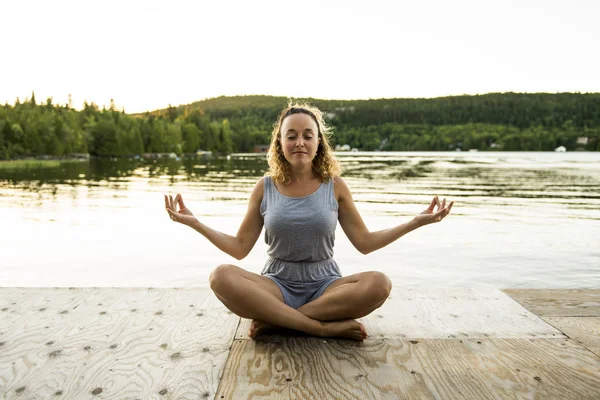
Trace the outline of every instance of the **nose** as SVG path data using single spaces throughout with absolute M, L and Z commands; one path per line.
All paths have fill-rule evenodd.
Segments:
M 298 138 L 296 142 L 296 145 L 297 147 L 304 146 L 304 140 L 302 136 L 298 136 Z

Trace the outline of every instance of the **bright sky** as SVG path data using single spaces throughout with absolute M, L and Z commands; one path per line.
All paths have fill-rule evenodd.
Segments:
M 51 95 L 56 103 L 64 104 L 71 93 L 75 108 L 81 108 L 84 100 L 107 106 L 111 98 L 128 112 L 138 112 L 182 104 L 220 95 L 260 94 L 337 99 L 397 97 L 428 97 L 495 92 L 600 92 L 600 0 L 390 0 L 297 1 L 229 0 L 164 1 L 146 0 L 13 0 L 0 3 L 0 101 L 12 104 L 18 96 L 22 101 L 34 91 L 39 103 Z

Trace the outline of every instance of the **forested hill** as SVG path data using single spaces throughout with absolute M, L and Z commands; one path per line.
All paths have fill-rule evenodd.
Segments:
M 346 144 L 364 150 L 452 150 L 456 148 L 486 150 L 510 150 L 551 151 L 561 145 L 570 150 L 600 150 L 600 93 L 587 94 L 573 93 L 547 94 L 493 93 L 484 95 L 443 97 L 430 99 L 404 99 L 338 100 L 300 99 L 316 106 L 326 113 L 327 120 L 334 128 L 333 143 Z M 196 109 L 202 110 L 216 120 L 228 120 L 237 137 L 236 141 L 244 151 L 250 150 L 252 144 L 260 142 L 260 132 L 270 131 L 278 114 L 288 101 L 286 97 L 260 96 L 215 97 L 178 108 L 178 113 Z
M 349 100 L 295 99 L 318 106 L 325 114 L 327 122 L 334 127 L 333 144 L 345 144 L 361 150 L 430 151 L 466 150 L 551 151 L 560 145 L 572 150 L 600 151 L 600 93 L 586 94 L 573 93 L 537 94 L 504 93 L 469 96 L 458 96 L 429 99 L 393 99 Z M 101 156 L 122 156 L 153 152 L 194 153 L 200 149 L 222 154 L 253 151 L 256 145 L 268 145 L 271 131 L 278 114 L 288 101 L 285 97 L 261 96 L 218 97 L 186 105 L 138 114 L 127 114 L 114 108 L 100 109 L 95 105 L 86 103 L 81 111 L 74 110 L 71 105 L 54 105 L 50 99 L 38 104 L 33 93 L 32 98 L 15 104 L 0 106 L 0 159 L 5 159 L 44 155 L 62 156 L 72 153 L 88 153 Z
M 535 126 L 562 127 L 566 123 L 580 128 L 600 126 L 600 93 L 587 94 L 571 93 L 548 94 L 544 93 L 531 94 L 515 93 L 493 93 L 484 95 L 443 97 L 428 99 L 387 99 L 353 100 L 342 101 L 338 100 L 298 99 L 315 105 L 324 111 L 335 114 L 335 123 L 350 126 L 367 126 L 387 123 L 410 124 L 450 125 L 473 123 L 500 124 L 523 128 Z M 287 103 L 287 98 L 268 96 L 237 96 L 235 97 L 220 97 L 196 102 L 184 107 L 199 108 L 218 118 L 230 118 L 253 114 L 273 121 L 278 113 Z

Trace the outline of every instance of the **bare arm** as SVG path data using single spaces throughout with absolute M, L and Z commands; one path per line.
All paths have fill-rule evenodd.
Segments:
M 264 184 L 263 179 L 260 179 L 255 186 L 251 195 L 249 202 L 248 209 L 236 236 L 232 236 L 213 229 L 202 223 L 194 217 L 190 210 L 185 207 L 182 197 L 178 194 L 175 199 L 165 196 L 165 202 L 167 211 L 173 220 L 189 226 L 204 236 L 213 244 L 222 251 L 239 260 L 245 258 L 254 246 L 259 236 L 263 226 L 263 220 L 260 214 L 260 205 L 262 201 Z M 180 208 L 178 213 L 176 209 L 178 204 Z
M 347 236 L 356 249 L 364 255 L 384 247 L 410 232 L 418 228 L 428 224 L 441 221 L 450 211 L 454 202 L 445 207 L 446 200 L 441 205 L 436 195 L 430 205 L 424 212 L 407 222 L 391 228 L 374 232 L 370 232 L 366 226 L 356 207 L 349 189 L 345 183 L 341 178 L 337 177 L 336 180 L 335 190 L 339 205 L 338 214 L 338 218 L 341 226 Z M 434 213 L 433 210 L 437 204 L 439 210 Z

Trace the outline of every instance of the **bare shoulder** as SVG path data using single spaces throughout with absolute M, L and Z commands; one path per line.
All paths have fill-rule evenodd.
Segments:
M 339 202 L 344 200 L 351 196 L 351 193 L 349 188 L 343 179 L 339 176 L 335 176 L 333 179 L 334 185 L 334 191 L 336 199 Z
M 264 184 L 265 178 L 263 175 L 256 183 L 253 189 L 250 199 L 251 202 L 257 202 L 260 204 L 261 200 L 262 201 L 264 190 Z
M 265 181 L 267 177 L 266 176 L 262 176 L 256 183 L 254 189 L 254 191 L 260 191 L 262 195 L 262 193 L 264 189 Z

